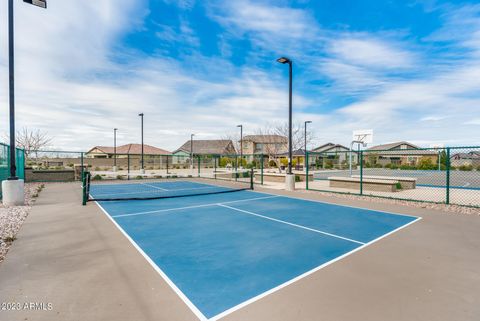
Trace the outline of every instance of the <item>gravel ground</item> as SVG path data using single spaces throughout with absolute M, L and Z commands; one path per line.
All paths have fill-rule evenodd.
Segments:
M 31 208 L 34 203 L 36 198 L 43 187 L 43 184 L 39 183 L 27 183 L 25 186 L 25 206 L 15 206 L 7 207 L 0 203 L 0 263 L 4 260 L 9 248 L 15 239 L 18 232 L 29 213 Z
M 480 208 L 476 208 L 468 207 L 457 205 L 448 205 L 442 204 L 428 203 L 409 201 L 390 199 L 376 197 L 360 196 L 348 194 L 341 194 L 324 192 L 310 191 L 304 191 L 303 192 L 311 194 L 322 195 L 339 198 L 345 199 L 360 200 L 365 200 L 371 202 L 402 205 L 407 206 L 421 208 L 431 209 L 451 213 L 463 214 L 476 215 L 480 216 Z

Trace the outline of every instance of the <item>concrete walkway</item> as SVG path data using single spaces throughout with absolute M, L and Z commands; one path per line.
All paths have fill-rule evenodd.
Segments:
M 261 321 L 270 320 L 281 321 L 314 320 L 349 321 L 480 320 L 480 235 L 480 216 L 453 214 L 387 204 L 329 198 L 319 195 L 296 192 L 295 196 L 337 203 L 420 216 L 422 220 L 384 239 L 225 317 L 224 320 Z M 38 310 L 4 311 L 0 309 L 0 320 L 68 321 L 73 320 L 86 321 L 119 320 L 132 321 L 155 320 L 196 320 L 195 316 L 137 251 L 93 203 L 81 207 L 79 184 L 47 184 L 6 258 L 0 266 L 0 302 L 27 303 L 44 303 L 46 309 L 53 307 L 50 311 Z M 279 194 L 293 195 L 284 191 L 275 191 Z

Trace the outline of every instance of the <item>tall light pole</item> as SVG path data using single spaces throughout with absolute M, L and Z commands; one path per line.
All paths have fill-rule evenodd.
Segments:
M 295 186 L 295 181 L 294 177 L 287 177 L 292 175 L 292 160 L 293 156 L 292 145 L 292 67 L 293 63 L 292 60 L 286 57 L 281 57 L 277 59 L 277 62 L 284 64 L 289 64 L 289 119 L 288 126 L 289 124 L 288 143 L 288 169 L 286 181 L 287 189 L 289 190 L 293 190 Z
M 8 178 L 7 183 L 2 183 L 3 195 L 3 203 L 6 205 L 24 205 L 24 196 L 23 181 L 19 181 L 16 172 L 16 150 L 15 127 L 15 97 L 14 64 L 14 0 L 8 0 L 8 43 L 9 65 L 9 106 L 10 146 L 10 175 Z M 47 5 L 46 0 L 25 0 L 23 1 L 46 9 Z
M 116 145 L 116 133 L 118 129 L 116 128 L 114 128 L 114 161 L 113 170 L 115 173 L 117 169 L 116 158 L 117 160 Z
M 140 113 L 139 115 L 141 118 L 141 172 L 143 175 L 144 171 L 144 127 L 144 113 Z
M 192 172 L 193 170 L 193 154 L 194 156 L 193 149 L 193 138 L 195 135 L 196 134 L 191 134 L 190 145 L 190 162 Z
M 242 163 L 243 153 L 243 125 L 238 125 L 236 126 L 240 128 L 240 159 Z

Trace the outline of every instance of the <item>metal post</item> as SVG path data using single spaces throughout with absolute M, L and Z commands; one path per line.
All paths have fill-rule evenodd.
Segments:
M 8 0 L 8 20 L 9 58 L 9 111 L 10 133 L 10 176 L 7 180 L 17 180 L 18 178 L 16 175 L 16 155 L 15 148 L 16 144 L 15 135 L 15 105 L 14 82 L 14 4 L 13 0 Z
M 191 134 L 190 145 L 190 162 L 192 172 L 193 170 L 193 154 L 194 156 L 193 147 L 193 138 L 194 134 Z
M 305 158 L 306 174 L 305 180 L 306 182 L 306 190 L 310 189 L 309 188 L 309 160 L 308 162 L 309 158 L 308 153 L 305 149 Z
M 363 151 L 360 151 L 360 156 L 359 154 L 360 160 L 360 195 L 363 195 Z
M 84 155 L 82 151 L 81 156 L 81 176 L 83 179 L 84 173 Z
M 288 170 L 288 174 L 292 174 L 292 160 L 293 156 L 292 145 L 292 65 L 293 63 L 290 59 L 289 64 L 289 153 Z
M 116 167 L 116 157 L 117 159 L 116 154 L 116 134 L 117 128 L 114 128 L 114 167 Z
M 304 144 L 305 158 L 307 154 L 307 125 L 308 123 L 312 123 L 312 121 L 305 121 L 304 124 L 305 129 L 304 136 Z M 306 164 L 306 161 L 303 163 Z
M 217 171 L 217 158 L 219 157 L 214 156 L 214 176 L 215 180 L 217 177 L 217 173 L 216 175 Z
M 446 204 L 450 204 L 450 163 L 450 149 L 451 148 L 447 147 L 447 151 L 446 168 Z
M 169 172 L 169 160 L 168 162 L 169 157 L 167 154 L 166 159 L 166 173 L 168 176 Z
M 198 155 L 197 154 L 198 160 L 198 177 L 200 177 L 200 173 L 201 159 L 200 157 L 202 156 Z
M 128 152 L 127 157 L 127 180 L 130 180 L 130 155 Z
M 439 148 L 438 155 L 438 171 L 441 171 L 441 152 Z
M 261 154 L 261 163 L 260 161 L 261 165 L 261 185 L 265 184 L 264 183 L 264 156 L 265 155 Z
M 140 113 L 139 115 L 141 118 L 141 169 L 144 170 L 144 124 L 143 120 L 144 116 L 144 113 Z

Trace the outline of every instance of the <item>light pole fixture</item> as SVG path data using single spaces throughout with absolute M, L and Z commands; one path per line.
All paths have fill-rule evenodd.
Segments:
M 193 154 L 194 156 L 193 149 L 193 138 L 195 135 L 196 134 L 191 134 L 190 145 L 190 163 L 192 171 L 193 169 Z
M 139 115 L 141 118 L 141 167 L 142 173 L 144 170 L 144 113 L 140 113 Z
M 284 64 L 288 64 L 289 66 L 289 120 L 288 124 L 289 128 L 288 139 L 288 153 L 289 157 L 288 162 L 288 170 L 287 174 L 292 174 L 292 160 L 293 156 L 292 145 L 292 67 L 293 63 L 292 60 L 286 57 L 281 57 L 277 59 L 277 62 Z
M 9 63 L 9 106 L 10 146 L 10 175 L 7 180 L 18 180 L 16 173 L 16 150 L 15 127 L 15 109 L 14 64 L 14 0 L 8 0 L 8 41 Z M 43 8 L 47 7 L 46 0 L 24 0 L 24 2 L 32 4 Z
M 238 125 L 236 126 L 240 128 L 240 156 L 242 162 L 243 152 L 243 125 Z
M 116 133 L 118 129 L 119 128 L 114 128 L 114 171 L 116 171 L 116 164 L 117 166 L 116 161 L 117 157 L 116 148 Z

